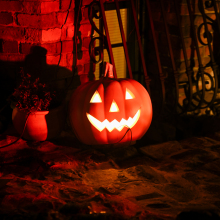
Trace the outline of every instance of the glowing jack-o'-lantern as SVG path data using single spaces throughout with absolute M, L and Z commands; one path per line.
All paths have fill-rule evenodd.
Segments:
M 149 128 L 152 118 L 152 106 L 150 98 L 145 88 L 138 82 L 132 79 L 117 79 L 106 77 L 99 80 L 88 82 L 78 87 L 73 94 L 70 100 L 69 112 L 71 125 L 76 135 L 82 143 L 91 145 L 102 144 L 110 144 L 119 142 L 123 142 L 140 139 Z M 126 132 L 129 128 L 130 132 Z

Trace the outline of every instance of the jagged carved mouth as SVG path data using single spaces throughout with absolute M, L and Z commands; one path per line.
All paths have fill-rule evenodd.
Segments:
M 112 122 L 110 122 L 106 119 L 102 122 L 97 119 L 89 114 L 90 113 L 86 113 L 88 119 L 93 126 L 101 132 L 101 131 L 106 128 L 110 133 L 113 129 L 118 129 L 116 130 L 120 131 L 125 127 L 131 128 L 136 124 L 140 117 L 141 110 L 139 109 L 136 113 L 133 118 L 129 117 L 128 120 L 125 120 L 123 117 L 119 123 L 115 118 Z

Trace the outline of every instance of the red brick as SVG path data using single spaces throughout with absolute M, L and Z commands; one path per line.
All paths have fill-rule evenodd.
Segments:
M 65 41 L 67 37 L 66 38 L 67 34 L 67 25 L 64 25 L 61 30 L 61 41 Z
M 185 15 L 184 17 L 183 15 L 179 18 L 181 18 L 181 22 L 180 20 L 182 26 L 190 26 L 190 20 L 189 15 Z M 196 22 L 195 20 L 197 19 L 193 20 Z
M 87 48 L 85 49 L 89 49 L 89 45 L 91 41 L 91 38 L 87 37 L 88 38 L 83 38 L 82 47 Z
M 73 61 L 75 58 L 75 54 L 71 53 L 68 53 L 67 56 L 67 66 L 72 66 L 73 65 Z
M 25 13 L 34 14 L 34 13 L 36 14 L 41 12 L 40 2 L 23 2 L 23 12 Z
M 85 50 L 87 51 L 83 51 L 79 52 L 78 53 L 77 65 L 81 65 L 79 64 L 84 65 L 85 63 L 89 63 L 90 62 L 90 58 L 89 51 Z
M 74 11 L 70 11 L 68 15 L 67 21 L 66 24 L 74 24 L 74 18 L 75 14 Z
M 18 25 L 26 27 L 41 28 L 49 28 L 56 27 L 57 25 L 56 18 L 55 14 L 39 15 L 20 14 L 19 14 L 18 13 L 17 18 Z
M 88 20 L 89 19 L 88 16 L 88 7 L 83 7 L 81 10 L 82 18 L 82 22 L 84 22 Z
M 53 1 L 55 2 L 41 2 L 41 13 L 49 13 L 59 11 L 59 2 L 57 1 Z
M 22 11 L 22 3 L 18 1 L 0 1 L 0 11 L 15 11 L 17 12 Z
M 63 41 L 62 44 L 62 52 L 64 53 L 73 52 L 73 41 Z
M 18 53 L 18 42 L 16 41 L 4 41 L 3 43 L 3 47 L 2 49 L 3 53 Z
M 67 69 L 71 71 L 71 75 L 72 75 L 73 67 L 71 66 L 66 66 Z
M 57 49 L 57 53 L 61 53 L 61 42 L 57 42 L 59 43 L 56 43 Z
M 202 15 L 197 15 L 196 17 L 195 15 L 194 22 L 195 25 L 201 25 L 199 24 L 203 23 L 203 19 Z M 186 17 L 185 15 L 184 17 Z M 189 16 L 188 15 L 188 17 L 189 17 Z
M 91 24 L 83 24 L 81 25 L 80 26 L 79 31 L 81 32 L 81 36 L 83 37 L 87 37 L 91 36 L 91 28 L 92 30 Z
M 69 24 L 73 24 L 74 22 L 74 13 L 75 12 L 71 11 L 67 14 L 67 12 L 58 12 L 57 15 L 57 20 L 58 24 L 62 25 Z M 66 18 L 67 16 L 67 20 Z
M 82 0 L 82 5 L 88 5 L 94 0 Z
M 180 62 L 178 62 L 177 69 L 178 67 L 178 72 L 185 72 L 186 70 L 186 66 L 184 61 Z M 180 79 L 180 81 L 181 81 L 181 80 Z
M 92 63 L 87 63 L 85 64 L 84 65 L 84 71 L 87 75 L 89 72 L 92 72 Z
M 42 31 L 37 29 L 35 29 L 27 28 L 25 32 L 25 41 L 28 42 L 40 42 L 42 37 Z
M 58 65 L 59 63 L 59 66 L 66 66 L 67 62 L 66 64 L 66 57 L 65 55 L 61 55 L 61 61 L 60 59 L 60 55 L 52 56 L 53 55 L 48 55 L 46 56 L 47 64 Z
M 210 57 L 203 57 L 201 58 L 202 62 L 203 67 L 204 66 L 208 63 L 210 62 Z M 195 65 L 195 67 L 199 67 L 198 59 L 194 59 L 195 63 L 194 67 Z
M 50 55 L 47 55 L 46 58 L 47 64 L 52 65 L 57 65 L 59 61 L 60 56 L 58 55 L 54 56 Z
M 3 51 L 3 41 L 4 40 L 0 39 L 0 53 L 4 52 Z
M 180 4 L 180 14 L 183 15 L 189 15 L 188 8 L 186 4 L 182 4 L 181 6 Z
M 191 33 L 190 26 L 183 26 L 182 29 L 184 39 L 185 38 L 192 36 L 191 35 Z
M 10 61 L 14 62 L 17 61 L 24 61 L 26 55 L 20 54 L 10 54 L 7 56 L 7 60 Z
M 83 72 L 84 68 L 83 65 L 77 65 L 77 71 L 78 75 L 80 75 L 84 74 L 84 70 Z
M 81 85 L 86 83 L 90 81 L 89 80 L 88 74 L 80 74 L 80 79 Z
M 180 4 L 180 9 L 181 15 L 189 15 L 188 8 L 187 4 Z M 191 10 L 193 13 L 194 14 L 201 14 L 198 8 L 198 1 L 195 2 L 195 0 L 192 5 L 191 3 Z
M 58 12 L 57 15 L 57 23 L 61 25 L 64 25 L 67 14 L 67 12 Z
M 59 43 L 56 43 L 57 47 L 57 52 L 58 54 L 61 53 L 61 42 L 57 42 Z
M 0 35 L 2 39 L 13 40 L 23 40 L 24 38 L 24 28 L 12 27 L 0 27 Z
M 3 61 L 7 61 L 8 59 L 8 54 L 1 54 L 0 52 L 0 60 Z
M 180 60 L 184 60 L 184 56 L 182 48 L 181 50 L 173 50 L 175 59 Z M 187 55 L 187 59 L 191 58 L 193 55 L 193 58 L 197 58 L 197 53 L 195 48 L 192 53 L 191 48 L 187 48 L 186 51 Z M 200 47 L 199 49 L 201 57 L 204 57 L 205 55 L 205 47 Z
M 47 54 L 59 54 L 61 51 L 61 42 L 57 42 L 59 43 L 53 43 L 43 44 L 40 46 L 44 47 L 47 51 Z
M 82 59 L 84 62 L 85 63 L 89 63 L 91 59 L 90 56 L 89 52 L 90 51 L 86 50 L 84 52 L 83 50 L 83 55 Z
M 23 54 L 29 54 L 30 52 L 31 47 L 32 47 L 36 44 L 26 43 L 21 43 L 20 46 L 20 53 Z
M 49 42 L 60 41 L 61 34 L 61 30 L 60 28 L 56 28 L 54 29 L 42 30 L 42 41 L 45 42 Z
M 62 54 L 61 57 L 61 59 L 59 63 L 58 62 L 59 66 L 63 66 L 63 67 L 67 66 L 66 54 Z
M 61 10 L 65 11 L 74 9 L 75 7 L 75 1 L 72 0 L 66 0 L 64 1 L 65 0 L 61 1 Z M 71 7 L 70 4 L 70 2 L 71 3 Z M 71 2 L 72 1 L 72 4 Z
M 74 29 L 75 29 L 74 25 L 70 25 L 72 26 L 68 26 L 67 29 L 66 34 L 67 34 L 66 38 L 68 39 L 72 39 L 74 36 Z
M 210 55 L 210 51 L 208 46 L 205 46 L 205 55 L 203 56 L 209 56 Z M 213 52 L 213 45 L 211 45 L 212 50 Z
M 9 24 L 13 23 L 13 18 L 12 13 L 8 12 L 1 12 L 0 15 L 0 24 L 8 25 Z
M 188 37 L 189 38 L 184 38 L 185 46 L 187 48 L 191 46 L 192 42 L 192 38 Z
M 176 18 L 176 13 L 167 13 L 166 17 L 167 15 L 167 20 L 168 24 L 169 24 L 173 25 L 178 26 L 177 17 Z

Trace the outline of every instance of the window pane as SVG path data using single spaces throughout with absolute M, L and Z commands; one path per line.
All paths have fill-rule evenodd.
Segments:
M 112 44 L 122 43 L 121 35 L 119 27 L 117 15 L 116 10 L 105 11 L 106 16 L 109 33 L 110 37 L 111 43 Z M 113 54 L 116 67 L 117 77 L 120 78 L 125 78 L 126 76 L 126 62 L 124 52 L 124 50 L 122 46 L 118 47 L 114 47 L 113 50 Z M 127 39 L 127 9 L 120 9 L 122 20 L 125 36 Z M 99 64 L 96 65 L 95 75 L 96 79 L 99 79 L 99 74 L 100 76 L 99 69 Z M 105 49 L 104 54 L 104 61 L 109 62 L 107 51 Z M 99 21 L 98 19 L 94 19 L 94 21 L 97 27 L 99 27 Z M 96 41 L 96 46 L 98 46 L 100 42 Z M 95 37 L 99 36 L 96 32 Z

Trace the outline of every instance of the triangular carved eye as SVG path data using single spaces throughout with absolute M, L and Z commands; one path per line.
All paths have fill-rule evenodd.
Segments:
M 134 99 L 135 97 L 133 93 L 128 89 L 126 87 L 126 91 L 125 98 L 126 100 L 130 99 Z
M 100 95 L 97 90 L 96 90 L 92 97 L 90 101 L 90 103 L 101 103 L 102 101 Z
M 114 100 L 113 101 L 110 108 L 109 112 L 119 112 L 119 110 L 118 106 Z

